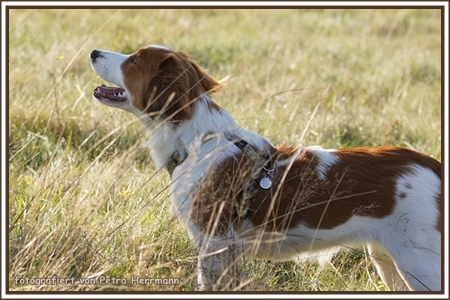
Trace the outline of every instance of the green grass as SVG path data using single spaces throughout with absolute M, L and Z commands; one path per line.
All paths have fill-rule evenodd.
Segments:
M 389 144 L 410 147 L 441 160 L 441 107 L 440 10 L 377 9 L 363 10 L 272 10 L 171 10 L 165 9 L 127 10 L 14 9 L 9 11 L 9 271 L 10 291 L 50 291 L 155 290 L 188 291 L 193 289 L 195 281 L 196 252 L 183 228 L 168 214 L 168 174 L 157 174 L 148 153 L 142 146 L 147 136 L 133 115 L 100 105 L 91 96 L 92 89 L 101 82 L 90 68 L 88 56 L 92 49 L 108 49 L 120 52 L 132 52 L 150 43 L 162 44 L 189 53 L 216 78 L 231 77 L 227 90 L 216 96 L 216 101 L 232 113 L 243 126 L 269 138 L 274 143 L 320 145 L 331 148 Z M 323 270 L 310 263 L 246 262 L 244 268 L 250 276 L 252 289 L 266 291 L 363 291 L 384 290 L 372 266 L 360 250 L 337 255 L 330 268 Z M 143 277 L 180 278 L 180 285 L 139 285 L 127 284 L 34 286 L 14 283 L 17 276 L 33 278 L 77 278 L 101 275 L 118 278 Z M 310 121 L 313 110 L 320 103 L 317 113 Z M 301 140 L 304 129 L 310 122 L 310 126 Z

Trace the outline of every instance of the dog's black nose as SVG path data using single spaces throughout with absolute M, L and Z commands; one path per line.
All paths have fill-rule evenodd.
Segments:
M 101 52 L 98 50 L 93 50 L 90 55 L 91 60 L 94 60 L 101 56 Z

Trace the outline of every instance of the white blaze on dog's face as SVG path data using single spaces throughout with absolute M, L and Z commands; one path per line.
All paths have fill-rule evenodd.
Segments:
M 95 72 L 103 79 L 120 87 L 109 87 L 105 85 L 102 85 L 95 88 L 93 94 L 100 102 L 108 106 L 116 107 L 124 109 L 133 113 L 136 113 L 134 108 L 130 100 L 130 93 L 126 89 L 123 79 L 122 69 L 122 65 L 130 56 L 104 50 L 93 50 L 90 55 L 91 61 L 91 65 Z
M 221 89 L 222 85 L 208 75 L 186 55 L 181 52 L 176 52 L 162 46 L 151 46 L 141 49 L 131 55 L 127 55 L 103 50 L 95 50 L 91 52 L 90 58 L 93 69 L 101 78 L 118 86 L 119 87 L 109 87 L 103 84 L 94 89 L 93 96 L 106 105 L 123 109 L 132 113 L 139 117 L 145 114 L 152 118 L 160 116 L 179 121 L 189 119 L 192 114 L 192 104 L 204 93 L 212 93 Z

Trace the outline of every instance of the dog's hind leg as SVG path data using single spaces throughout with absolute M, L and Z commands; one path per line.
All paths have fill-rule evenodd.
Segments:
M 414 237 L 413 233 L 402 235 L 392 236 L 390 240 L 386 238 L 384 247 L 370 243 L 369 252 L 383 280 L 390 289 L 399 290 L 426 291 L 437 291 L 441 290 L 441 261 L 439 232 L 435 231 L 421 236 L 417 235 Z M 397 272 L 392 269 L 395 265 Z
M 394 291 L 407 291 L 409 290 L 403 279 L 398 272 L 394 262 L 386 251 L 386 250 L 374 243 L 367 244 L 367 248 L 369 257 L 375 266 L 379 275 L 386 286 L 389 290 Z
M 432 252 L 428 249 L 424 248 L 408 248 L 400 254 L 397 254 L 395 260 L 396 265 L 399 272 L 409 289 L 415 291 L 441 291 L 441 258 L 440 253 Z

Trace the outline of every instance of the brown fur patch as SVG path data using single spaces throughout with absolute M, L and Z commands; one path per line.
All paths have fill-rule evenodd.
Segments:
M 206 74 L 205 70 L 199 66 L 185 54 L 181 52 L 174 52 L 160 48 L 150 47 L 141 49 L 134 54 L 130 56 L 128 60 L 123 63 L 122 68 L 125 84 L 133 97 L 132 101 L 135 106 L 146 113 L 151 117 L 161 116 L 168 117 L 176 121 L 191 119 L 193 103 L 205 93 L 211 94 L 222 89 L 223 85 L 213 78 Z
M 289 170 L 284 166 L 275 171 L 272 177 L 273 184 L 271 189 L 265 190 L 258 186 L 255 199 L 245 199 L 242 192 L 252 184 L 251 174 L 252 160 L 242 154 L 232 158 L 213 168 L 205 181 L 199 184 L 193 203 L 192 217 L 198 226 L 208 233 L 218 235 L 225 234 L 234 223 L 236 229 L 240 229 L 239 216 L 245 212 L 252 225 L 265 231 L 276 232 L 283 232 L 290 228 L 303 224 L 310 228 L 319 229 L 331 229 L 346 222 L 353 216 L 369 216 L 375 218 L 382 218 L 392 213 L 395 206 L 395 180 L 401 173 L 408 172 L 408 165 L 413 163 L 428 167 L 440 177 L 440 163 L 432 158 L 414 151 L 397 147 L 366 147 L 353 149 L 341 149 L 329 154 L 338 156 L 339 161 L 329 168 L 325 180 L 319 177 L 318 169 L 319 161 L 312 151 L 305 150 L 294 162 Z M 282 146 L 274 150 L 274 160 L 283 160 L 297 153 L 297 148 Z M 440 224 L 440 218 L 436 221 Z
M 346 222 L 354 215 L 382 218 L 392 213 L 395 206 L 395 179 L 401 172 L 407 172 L 408 164 L 415 163 L 430 168 L 440 177 L 440 163 L 425 155 L 407 149 L 395 147 L 366 147 L 353 149 L 341 149 L 333 153 L 339 158 L 339 162 L 328 169 L 327 176 L 328 180 L 321 180 L 317 171 L 318 161 L 312 152 L 306 151 L 295 161 L 290 169 L 282 168 L 278 170 L 273 179 L 274 185 L 270 191 L 259 189 L 256 200 L 252 203 L 249 217 L 253 225 L 268 231 L 277 231 L 281 232 L 301 224 L 317 229 L 331 229 Z M 281 180 L 286 171 L 287 175 L 284 181 Z M 286 152 L 286 148 L 278 151 Z

